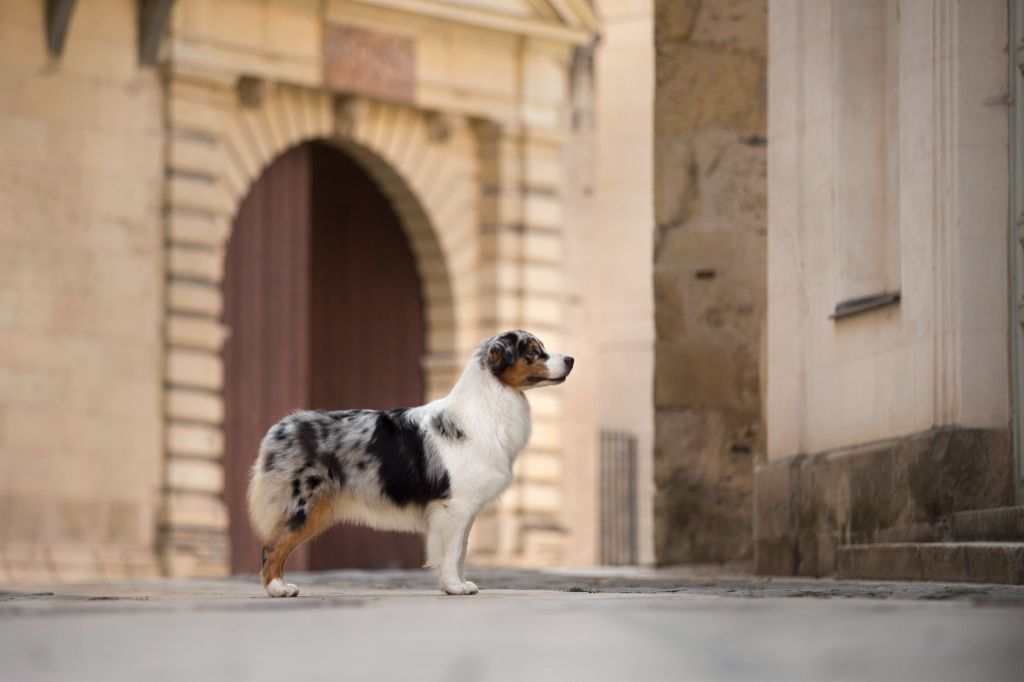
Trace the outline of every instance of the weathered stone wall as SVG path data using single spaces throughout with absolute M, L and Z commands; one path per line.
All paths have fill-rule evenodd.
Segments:
M 44 2 L 0 2 L 0 345 L 0 581 L 154 574 L 157 570 L 152 551 L 161 467 L 161 198 L 163 173 L 160 86 L 156 71 L 138 66 L 136 3 L 126 0 L 92 0 L 78 3 L 61 60 L 50 59 L 45 43 Z
M 658 0 L 655 5 L 656 86 L 655 105 L 655 219 L 654 276 L 656 331 L 655 368 L 655 547 L 658 563 L 724 561 L 751 558 L 751 497 L 753 464 L 765 457 L 760 395 L 762 332 L 765 315 L 766 265 L 766 69 L 767 13 L 765 0 Z

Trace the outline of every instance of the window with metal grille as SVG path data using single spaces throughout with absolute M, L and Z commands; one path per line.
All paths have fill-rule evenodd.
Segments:
M 600 433 L 600 553 L 601 563 L 605 565 L 631 565 L 637 563 L 637 438 L 633 433 L 603 429 Z

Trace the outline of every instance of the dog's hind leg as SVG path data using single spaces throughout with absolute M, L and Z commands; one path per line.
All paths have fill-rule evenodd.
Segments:
M 330 499 L 323 499 L 311 507 L 308 515 L 301 525 L 295 523 L 287 524 L 281 529 L 273 540 L 263 547 L 262 554 L 261 581 L 268 595 L 272 597 L 293 597 L 298 595 L 299 591 L 296 585 L 284 581 L 283 573 L 285 563 L 290 555 L 301 543 L 314 537 L 328 528 L 333 524 L 332 506 Z

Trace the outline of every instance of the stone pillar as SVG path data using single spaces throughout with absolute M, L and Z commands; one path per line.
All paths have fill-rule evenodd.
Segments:
M 765 456 L 760 394 L 762 332 L 766 293 L 766 3 L 655 1 L 656 80 L 655 113 L 655 395 L 655 552 L 659 564 L 745 560 L 751 558 L 751 504 L 753 464 Z
M 165 198 L 166 240 L 165 397 L 165 437 L 166 459 L 163 502 L 158 525 L 158 549 L 167 575 L 220 575 L 228 573 L 227 510 L 220 497 L 223 486 L 221 421 L 223 417 L 221 347 L 226 333 L 220 321 L 222 309 L 223 248 L 228 237 L 234 205 L 220 186 L 219 125 L 224 99 L 233 93 L 221 84 L 172 74 L 168 79 L 167 146 L 167 192 Z
M 562 337 L 562 260 L 561 135 L 538 127 L 512 131 L 491 123 L 478 124 L 482 198 L 482 276 L 481 338 L 505 329 L 524 328 L 536 333 L 549 347 L 560 348 Z M 529 445 L 516 464 L 516 483 L 482 519 L 473 539 L 474 560 L 484 563 L 547 565 L 561 563 L 565 549 L 565 533 L 558 520 L 561 507 L 562 401 L 560 389 L 545 388 L 528 394 L 533 412 L 533 434 Z

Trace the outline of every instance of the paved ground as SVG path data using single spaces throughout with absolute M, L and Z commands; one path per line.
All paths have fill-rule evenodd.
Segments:
M 343 572 L 291 576 L 304 590 L 298 599 L 264 599 L 251 579 L 148 582 L 59 586 L 20 586 L 0 592 L 0 680 L 232 680 L 519 680 L 913 680 L 1024 681 L 1024 587 L 786 580 L 704 575 L 693 571 L 632 571 L 540 572 L 477 570 L 469 574 L 484 590 L 472 597 L 443 597 L 433 589 L 432 577 L 424 572 Z

